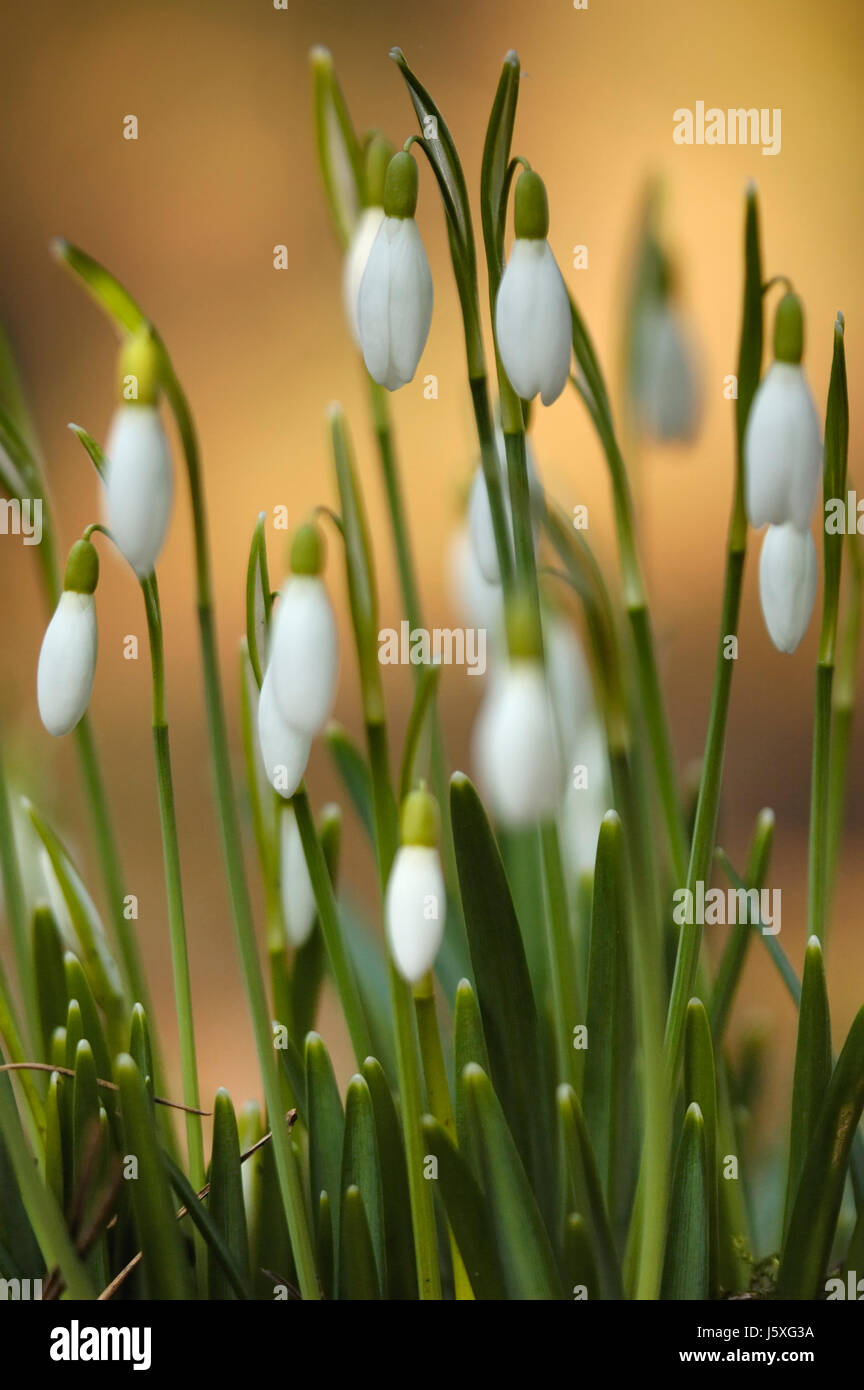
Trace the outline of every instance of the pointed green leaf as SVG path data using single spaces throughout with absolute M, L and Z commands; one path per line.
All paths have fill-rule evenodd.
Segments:
M 481 211 L 484 242 L 490 281 L 490 302 L 494 304 L 504 264 L 504 240 L 511 145 L 520 85 L 520 66 L 518 56 L 512 49 L 505 57 L 486 133 L 481 170 Z
M 620 1266 L 594 1155 L 578 1098 L 570 1085 L 560 1085 L 557 1091 L 558 1114 L 566 1164 L 576 1203 L 587 1220 L 603 1299 L 620 1300 L 624 1298 Z
M 231 1291 L 223 1296 L 246 1300 L 252 1296 L 247 1280 L 245 1265 L 242 1269 L 240 1264 L 222 1232 L 213 1219 L 206 1204 L 201 1201 L 182 1171 L 167 1152 L 163 1152 L 163 1157 L 170 1182 L 188 1214 L 189 1219 L 201 1235 L 214 1268 L 218 1266 L 225 1279 L 225 1287 Z
M 709 1284 L 711 1297 L 716 1297 L 719 1289 L 719 1208 L 718 1201 L 717 1096 L 712 1034 L 707 1012 L 700 999 L 693 998 L 688 1005 L 685 1026 L 684 1081 L 686 1104 L 697 1103 L 703 1118 L 705 1138 L 705 1167 L 709 1221 Z
M 574 1298 L 593 1300 L 600 1297 L 600 1289 L 590 1232 L 587 1223 L 580 1214 L 570 1213 L 565 1217 L 563 1245 L 563 1264 L 567 1286 Z
M 806 948 L 800 1001 L 791 1115 L 789 1160 L 784 1227 L 788 1226 L 802 1170 L 814 1136 L 831 1077 L 832 1065 L 831 1032 L 827 985 L 821 946 L 817 937 L 811 935 Z
M 100 1102 L 96 1068 L 92 1049 L 87 1039 L 82 1039 L 77 1046 L 75 1055 L 72 1111 L 73 1119 L 73 1186 L 77 1188 L 81 1180 L 83 1167 L 87 1162 L 98 1135 Z
M 677 1157 L 669 1207 L 669 1221 L 661 1297 L 665 1300 L 683 1301 L 706 1300 L 710 1295 L 708 1186 L 705 1127 L 700 1107 L 694 1102 L 687 1109 Z
M 344 1138 L 344 1115 L 335 1076 L 329 1054 L 320 1036 L 313 1032 L 306 1037 L 305 1056 L 307 1111 L 306 1122 L 309 1135 L 309 1162 L 310 1188 L 313 1210 L 317 1210 L 321 1192 L 326 1191 L 331 1201 L 331 1214 L 338 1214 L 341 1204 L 341 1169 Z M 338 1241 L 338 1222 L 333 1238 Z
M 390 1088 L 380 1063 L 372 1056 L 364 1061 L 361 1072 L 369 1088 L 375 1119 L 376 1138 L 383 1180 L 383 1204 L 387 1281 L 384 1291 L 389 1299 L 406 1300 L 417 1299 L 417 1287 L 409 1188 L 402 1128 Z
M 321 1191 L 319 1198 L 316 1228 L 316 1257 L 322 1291 L 325 1299 L 331 1299 L 335 1296 L 334 1281 L 335 1277 L 334 1256 L 334 1238 L 330 1198 L 327 1191 Z
M 213 1114 L 213 1130 L 210 1171 L 210 1190 L 207 1202 L 208 1210 L 244 1278 L 248 1283 L 248 1241 L 241 1173 L 239 1139 L 234 1109 L 227 1091 L 220 1087 L 215 1096 Z M 208 1263 L 208 1285 L 210 1299 L 229 1299 L 234 1292 L 211 1248 Z
M 152 1051 L 146 1015 L 144 1008 L 140 1003 L 136 1003 L 133 1007 L 131 1018 L 129 1052 L 135 1061 L 141 1074 L 148 1086 L 152 1091 L 153 1067 Z
M 373 1105 L 369 1088 L 364 1078 L 358 1074 L 351 1078 L 346 1093 L 344 1129 L 340 1190 L 344 1193 L 355 1185 L 361 1193 L 377 1270 L 377 1283 L 380 1290 L 386 1288 L 387 1279 L 383 1185 L 378 1149 Z M 341 1261 L 339 1275 L 341 1286 L 343 1269 Z
M 330 722 L 325 732 L 325 739 L 337 769 L 350 799 L 370 840 L 374 840 L 374 822 L 373 818 L 371 776 L 367 763 L 361 751 L 344 728 L 336 722 Z
M 266 664 L 267 652 L 267 637 L 272 601 L 266 549 L 266 513 L 260 512 L 253 534 L 247 567 L 246 594 L 246 623 L 247 651 L 257 685 L 260 689 Z
M 496 1239 L 485 1197 L 461 1153 L 455 1147 L 441 1124 L 431 1116 L 424 1116 L 422 1125 L 425 1143 L 438 1162 L 437 1189 L 440 1195 L 475 1297 L 479 1300 L 507 1300 L 507 1288 L 497 1251 Z
M 67 992 L 62 943 L 54 916 L 49 907 L 40 904 L 35 910 L 33 916 L 33 953 L 34 971 L 41 1024 L 46 1056 L 50 1053 L 51 1038 L 54 1028 L 65 1024 L 69 996 Z
M 372 1239 L 360 1189 L 355 1185 L 351 1185 L 346 1189 L 342 1202 L 342 1244 L 340 1254 L 340 1275 L 341 1297 L 353 1301 L 379 1300 L 380 1296 L 378 1273 Z
M 72 952 L 66 952 L 63 957 L 66 982 L 66 993 L 68 998 L 77 1000 L 81 1011 L 83 1035 L 91 1045 L 98 1076 L 104 1079 L 110 1079 L 111 1070 L 110 1055 L 97 1005 L 89 982 L 80 962 Z

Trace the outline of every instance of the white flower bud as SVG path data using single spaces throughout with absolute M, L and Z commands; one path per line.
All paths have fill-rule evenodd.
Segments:
M 759 564 L 759 579 L 760 597 L 764 620 L 773 644 L 780 652 L 793 653 L 807 630 L 813 608 L 817 589 L 818 567 L 814 542 L 810 531 L 801 531 L 791 523 L 780 526 L 769 526 L 764 539 Z
M 258 705 L 258 730 L 260 751 L 268 779 L 276 791 L 286 798 L 293 795 L 304 775 L 310 752 L 310 739 L 286 721 L 277 702 L 271 671 L 268 667 L 263 680 Z
M 768 523 L 778 526 L 790 522 L 802 533 L 808 528 L 821 477 L 822 451 L 819 421 L 801 364 L 775 360 L 761 382 L 752 403 L 745 436 L 746 499 L 748 520 L 757 529 Z
M 71 732 L 86 712 L 92 691 L 96 664 L 98 638 L 94 594 L 64 590 L 44 635 L 38 663 L 37 693 L 40 716 L 47 731 L 55 737 Z
M 106 444 L 105 501 L 105 520 L 122 553 L 140 578 L 146 578 L 152 571 L 163 546 L 171 516 L 174 484 L 171 454 L 157 405 L 131 403 L 119 406 L 114 415 Z
M 268 670 L 281 717 L 308 740 L 320 732 L 327 720 L 334 700 L 339 660 L 337 626 L 327 591 L 319 575 L 293 573 L 285 583 L 273 622 Z
M 551 405 L 562 392 L 568 379 L 571 357 L 571 311 L 566 287 L 548 242 L 544 239 L 516 238 L 498 290 L 495 309 L 495 331 L 499 351 L 506 374 L 517 394 L 524 399 L 531 399 L 539 392 L 544 405 Z
M 362 348 L 358 317 L 358 306 L 360 286 L 377 234 L 385 216 L 382 206 L 372 206 L 364 209 L 353 232 L 343 265 L 343 303 L 350 330 L 357 346 Z
M 379 226 L 360 284 L 357 313 L 359 336 L 367 369 L 374 380 L 392 392 L 412 380 L 426 343 L 431 323 L 433 303 L 433 281 L 423 244 L 414 217 L 386 217 Z
M 493 815 L 503 824 L 515 826 L 528 824 L 554 816 L 559 806 L 563 787 L 564 769 L 558 732 L 542 665 L 538 660 L 521 659 L 509 662 L 490 684 L 474 730 L 473 754 L 481 789 L 488 798 Z
M 399 974 L 409 983 L 416 985 L 434 965 L 443 937 L 446 908 L 446 892 L 438 854 L 434 847 L 420 844 L 410 844 L 401 846 L 395 856 L 386 890 L 385 915 L 388 944 Z
M 469 497 L 468 514 L 469 529 L 479 569 L 488 583 L 500 585 L 501 581 L 490 503 L 482 466 L 478 465 L 472 484 Z M 535 467 L 533 451 L 526 440 L 526 464 L 534 541 L 536 545 L 545 504 L 544 491 Z M 499 431 L 495 433 L 498 452 L 498 468 L 510 547 L 513 554 L 513 534 L 512 511 L 503 434 Z
M 311 934 L 315 922 L 317 911 L 313 889 L 307 866 L 301 838 L 293 807 L 287 804 L 282 810 L 281 818 L 280 855 L 280 881 L 283 916 L 288 937 L 295 949 L 303 946 Z

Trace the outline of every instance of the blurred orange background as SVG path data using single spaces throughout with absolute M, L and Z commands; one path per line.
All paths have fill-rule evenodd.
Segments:
M 49 257 L 49 239 L 62 234 L 111 267 L 161 329 L 193 406 L 203 450 L 222 662 L 237 756 L 237 645 L 244 626 L 244 579 L 249 540 L 258 511 L 286 503 L 293 519 L 335 494 L 323 417 L 328 401 L 341 399 L 352 423 L 376 545 L 382 625 L 399 623 L 398 589 L 360 368 L 342 319 L 340 255 L 328 221 L 314 154 L 307 53 L 315 42 L 330 46 L 358 130 L 376 126 L 400 143 L 415 127 L 407 93 L 387 51 L 396 42 L 445 112 L 475 197 L 486 121 L 505 50 L 518 49 L 523 76 L 515 145 L 544 176 L 551 200 L 551 241 L 614 385 L 621 344 L 623 283 L 646 178 L 663 178 L 664 235 L 678 262 L 684 308 L 700 340 L 706 415 L 695 447 L 644 451 L 638 477 L 643 546 L 662 670 L 681 767 L 701 754 L 712 678 L 733 460 L 733 416 L 722 381 L 736 366 L 742 272 L 743 191 L 751 177 L 760 185 L 765 273 L 792 276 L 808 313 L 807 367 L 820 414 L 824 411 L 835 311 L 845 310 L 852 413 L 850 472 L 861 478 L 856 408 L 862 396 L 864 291 L 857 234 L 862 224 L 860 60 L 864 9 L 856 0 L 727 0 L 721 6 L 682 0 L 591 0 L 584 11 L 563 0 L 534 3 L 309 3 L 276 10 L 270 0 L 41 4 L 3 9 L 0 314 L 12 336 L 41 434 L 64 548 L 100 513 L 95 474 L 65 424 L 73 419 L 103 439 L 112 410 L 116 343 L 102 316 Z M 159 573 L 165 617 L 171 718 L 203 1094 L 225 1083 L 239 1104 L 258 1084 L 217 845 L 200 680 L 189 509 L 183 487 Z M 751 548 L 730 723 L 721 839 L 739 860 L 760 806 L 777 810 L 775 885 L 784 891 L 783 945 L 801 963 L 813 683 L 818 619 L 792 659 L 771 648 L 759 613 L 754 544 Z M 437 186 L 423 166 L 418 218 L 436 281 L 433 327 L 417 378 L 391 402 L 425 609 L 436 626 L 458 621 L 447 581 L 447 550 L 476 457 L 461 328 Z M 106 553 L 99 593 L 100 657 L 93 706 L 129 888 L 141 899 L 140 934 L 172 1055 L 174 1024 L 149 725 L 149 674 L 141 599 L 131 572 Z M 37 720 L 34 671 L 45 621 L 32 553 L 16 537 L 0 537 L 2 715 L 20 785 L 49 809 L 95 879 L 73 747 L 51 741 Z M 569 392 L 552 409 L 535 411 L 533 442 L 545 487 L 566 508 L 588 504 L 591 541 L 610 579 L 617 563 L 604 463 L 579 401 Z M 861 739 L 850 772 L 850 832 L 845 843 L 829 972 L 838 1039 L 861 1000 Z M 782 109 L 782 153 L 768 158 L 756 147 L 674 145 L 673 110 L 705 105 Z M 758 945 L 753 947 L 738 1024 L 759 1010 L 784 1041 L 777 1066 L 789 1072 L 794 1015 Z M 464 764 L 477 684 L 456 668 L 446 670 L 441 700 L 453 762 Z M 359 733 L 353 663 L 346 657 L 336 716 Z M 309 782 L 316 806 L 339 790 L 323 752 L 316 749 Z M 345 875 L 370 892 L 370 868 L 350 823 Z M 396 738 L 404 727 L 410 677 L 387 671 Z M 334 545 L 329 570 L 349 650 L 342 575 Z M 139 634 L 141 661 L 122 660 L 125 634 Z M 342 1029 L 330 1009 L 321 1028 L 338 1049 Z M 423 374 L 438 375 L 439 399 L 423 399 Z M 572 270 L 574 245 L 588 246 L 588 269 Z M 271 573 L 280 578 L 279 536 L 271 531 Z M 138 141 L 123 139 L 123 118 L 138 116 Z M 276 245 L 288 245 L 288 269 L 273 269 Z

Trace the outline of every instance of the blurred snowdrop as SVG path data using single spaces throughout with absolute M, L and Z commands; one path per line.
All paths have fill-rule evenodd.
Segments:
M 86 712 L 93 688 L 97 656 L 98 636 L 94 593 L 98 581 L 99 565 L 97 552 L 90 541 L 81 539 L 72 547 L 66 567 L 63 592 L 43 638 L 37 670 L 37 696 L 40 716 L 47 731 L 53 736 L 61 736 L 74 729 Z
M 461 615 L 471 624 L 487 630 L 494 641 L 503 631 L 503 598 L 500 584 L 490 583 L 483 574 L 477 561 L 476 550 L 471 537 L 469 526 L 465 523 L 457 528 L 451 539 L 448 555 L 448 575 L 451 595 Z
M 493 815 L 504 825 L 521 826 L 552 818 L 558 810 L 564 783 L 564 765 L 559 734 L 542 663 L 539 658 L 518 656 L 505 662 L 490 681 L 475 726 L 473 736 L 473 759 L 481 789 L 488 801 Z
M 339 661 L 338 634 L 331 602 L 321 576 L 324 554 L 322 537 L 318 527 L 312 523 L 299 527 L 292 546 L 289 577 L 283 587 L 273 620 L 268 668 L 276 703 L 284 721 L 309 740 L 323 729 L 334 700 Z
M 547 239 L 549 224 L 548 201 L 542 179 L 534 171 L 524 170 L 517 181 L 515 196 L 515 241 L 497 292 L 495 311 L 495 334 L 501 360 L 510 383 L 521 398 L 531 399 L 539 393 L 544 406 L 552 404 L 562 392 L 569 376 L 572 342 L 570 305 L 566 286 Z
M 808 627 L 816 596 L 818 569 L 815 545 L 810 531 L 800 531 L 790 523 L 780 526 L 769 526 L 764 538 L 759 563 L 759 579 L 760 599 L 765 623 L 773 644 L 781 653 L 792 653 L 797 648 Z
M 778 527 L 791 522 L 801 533 L 808 529 L 821 477 L 822 455 L 820 424 L 801 362 L 803 351 L 803 313 L 799 298 L 788 292 L 778 306 L 775 322 L 774 361 L 761 382 L 751 405 L 745 437 L 746 501 L 749 523 L 758 529 L 768 523 Z
M 571 875 L 575 878 L 593 870 L 601 821 L 611 805 L 611 781 L 605 733 L 599 716 L 593 709 L 587 712 L 568 751 L 568 780 L 560 818 L 562 850 Z
M 385 178 L 383 217 L 367 259 L 358 294 L 357 309 L 358 332 L 367 369 L 376 382 L 393 392 L 412 380 L 430 332 L 433 303 L 433 283 L 425 250 L 414 218 L 418 188 L 418 171 L 414 158 L 402 150 L 391 159 Z
M 490 503 L 482 466 L 478 465 L 471 486 L 468 508 L 468 521 L 470 534 L 478 566 L 485 580 L 491 584 L 500 585 L 501 581 Z M 535 548 L 545 505 L 545 497 L 535 464 L 533 450 L 526 440 L 526 462 Z M 496 433 L 498 468 L 511 553 L 513 553 L 513 532 L 512 513 L 503 433 L 499 429 Z
M 113 417 L 105 444 L 105 520 L 122 554 L 142 580 L 152 572 L 164 543 L 172 512 L 174 488 L 173 468 L 170 449 L 158 408 L 158 350 L 149 328 L 130 338 L 120 353 L 120 402 Z
M 637 423 L 643 435 L 660 443 L 690 441 L 697 433 L 701 412 L 701 396 L 695 347 L 679 314 L 667 297 L 647 303 L 638 310 L 634 330 L 632 386 Z
M 259 746 L 267 777 L 272 787 L 285 798 L 291 797 L 297 789 L 304 775 L 311 749 L 311 739 L 291 725 L 284 717 L 277 701 L 272 673 L 269 666 L 263 680 L 259 696 L 257 721 Z
M 401 822 L 402 844 L 396 853 L 387 886 L 385 901 L 385 923 L 388 944 L 398 973 L 410 984 L 418 984 L 433 967 L 443 938 L 446 910 L 446 892 L 438 853 L 439 817 L 437 802 L 424 788 L 408 794 L 402 809 Z
M 281 809 L 280 826 L 280 883 L 283 917 L 289 941 L 295 949 L 302 947 L 310 937 L 316 918 L 316 903 L 303 849 L 302 842 L 293 807 L 286 805 Z

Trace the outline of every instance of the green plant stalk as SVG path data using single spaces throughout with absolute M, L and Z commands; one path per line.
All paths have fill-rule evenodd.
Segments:
M 834 674 L 833 657 L 826 661 L 820 653 L 816 674 L 811 780 L 811 797 L 808 852 L 808 936 L 814 935 L 824 942 L 826 926 L 825 914 L 827 857 L 827 825 L 831 747 L 832 693 Z
M 827 865 L 825 913 L 830 912 L 842 835 L 851 738 L 856 696 L 856 677 L 860 644 L 862 616 L 862 588 L 864 577 L 859 538 L 855 535 L 847 538 L 851 562 L 847 584 L 847 602 L 839 640 L 833 695 L 832 730 L 829 767 L 826 842 Z
M 167 713 L 163 632 L 157 581 L 154 573 L 141 584 L 147 620 L 152 670 L 152 722 L 172 966 L 180 1048 L 184 1104 L 194 1110 L 200 1109 L 200 1102 L 191 987 L 182 885 L 181 862 L 177 831 Z M 196 1190 L 203 1186 L 205 1170 L 202 1118 L 186 1110 L 185 1119 L 190 1178 Z M 204 1252 L 202 1242 L 196 1241 L 202 1256 Z
M 10 1088 L 3 1077 L 0 1081 L 0 1126 L 9 1154 L 23 1202 L 40 1248 L 49 1268 L 56 1265 L 62 1271 L 70 1299 L 92 1300 L 95 1296 L 89 1277 L 71 1243 L 63 1216 L 51 1191 L 43 1184 L 28 1149 L 18 1119 Z
M 558 1083 L 569 1082 L 577 1095 L 581 1094 L 584 1051 L 573 1047 L 573 1030 L 584 1016 L 563 866 L 557 825 L 552 821 L 546 821 L 538 828 L 547 900 L 545 917 L 547 924 L 549 956 L 555 1018 L 556 1051 L 559 1069 Z
M 420 1053 L 425 1080 L 429 1112 L 439 1121 L 454 1145 L 458 1147 L 455 1118 L 445 1067 L 435 1000 L 433 976 L 431 970 L 415 988 L 413 992 Z M 451 1226 L 448 1221 L 448 1227 L 456 1301 L 473 1301 L 474 1293 Z
M 302 784 L 293 796 L 292 801 L 315 899 L 317 911 L 333 975 L 341 1002 L 358 1067 L 372 1052 L 372 1043 L 356 978 L 344 944 L 335 897 L 326 861 L 312 814 L 307 793 Z
M 41 1029 L 33 961 L 29 938 L 27 905 L 20 870 L 3 755 L 0 746 L 0 871 L 5 901 L 5 911 L 15 952 L 19 986 L 23 1001 L 29 1042 L 33 1056 L 41 1055 L 40 1045 Z M 20 1026 L 17 1020 L 5 974 L 0 966 L 0 999 L 10 1032 L 2 1031 L 9 1047 L 15 1038 L 19 1049 L 22 1045 Z M 26 1059 L 23 1055 L 12 1058 L 19 1061 Z

